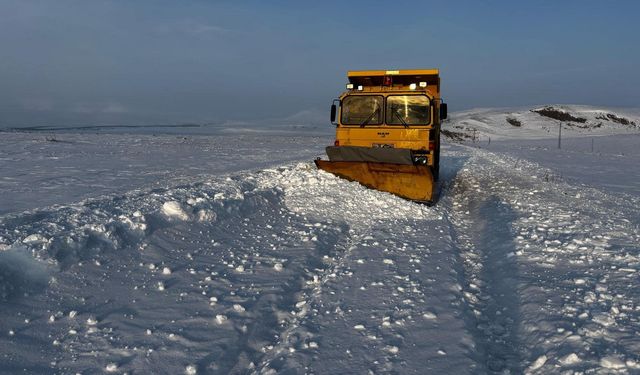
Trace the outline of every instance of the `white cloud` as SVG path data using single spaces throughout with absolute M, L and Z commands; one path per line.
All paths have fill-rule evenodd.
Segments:
M 171 34 L 175 33 L 184 34 L 195 36 L 227 34 L 235 32 L 234 30 L 225 28 L 220 26 L 201 22 L 191 19 L 185 19 L 160 26 L 155 30 L 161 34 Z
M 54 104 L 52 100 L 44 98 L 29 98 L 25 99 L 22 99 L 21 102 L 23 108 L 28 111 L 50 111 L 54 109 Z
M 71 112 L 85 114 L 96 114 L 100 113 L 111 114 L 118 114 L 125 113 L 129 112 L 127 108 L 123 105 L 119 103 L 113 102 L 109 102 L 105 103 L 78 103 L 74 104 L 71 108 Z
M 218 26 L 199 23 L 194 23 L 190 24 L 186 30 L 188 32 L 196 34 L 211 33 L 224 33 L 232 31 Z
M 124 113 L 128 112 L 128 111 L 124 105 L 117 103 L 108 103 L 102 110 L 103 113 Z

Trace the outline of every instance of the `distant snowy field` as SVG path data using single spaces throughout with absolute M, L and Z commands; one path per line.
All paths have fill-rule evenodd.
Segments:
M 450 131 L 443 147 L 441 199 L 433 208 L 420 205 L 318 172 L 310 161 L 332 142 L 332 131 L 261 131 L 257 128 L 204 135 L 178 129 L 150 134 L 149 129 L 97 133 L 88 130 L 0 132 L 0 373 L 118 373 L 225 374 L 326 373 L 541 374 L 558 373 L 631 374 L 640 372 L 640 161 L 640 117 L 631 111 L 573 106 L 555 106 L 530 109 L 477 110 L 454 114 L 443 129 Z M 556 135 L 561 123 L 563 139 L 559 150 Z
M 0 189 L 3 193 L 0 214 L 48 206 L 75 202 L 85 198 L 97 197 L 114 193 L 124 193 L 136 188 L 173 186 L 192 177 L 202 177 L 242 170 L 257 169 L 302 159 L 308 159 L 322 152 L 322 147 L 331 138 L 314 135 L 268 134 L 237 133 L 232 135 L 222 134 L 213 135 L 199 134 L 193 135 L 109 133 L 100 135 L 94 132 L 72 133 L 66 132 L 22 132 L 0 133 Z

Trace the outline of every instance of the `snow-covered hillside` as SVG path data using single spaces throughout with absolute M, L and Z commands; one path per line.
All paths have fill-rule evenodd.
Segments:
M 528 139 L 558 137 L 560 124 L 565 137 L 577 137 L 620 134 L 637 134 L 640 130 L 640 114 L 635 110 L 624 110 L 572 105 L 549 105 L 532 108 L 477 109 L 452 114 L 448 122 L 451 126 L 445 126 L 445 134 L 456 140 L 482 141 L 508 139 Z
M 33 133 L 12 133 L 1 149 L 3 195 L 0 199 L 0 373 L 241 373 L 374 373 L 461 374 L 640 373 L 640 293 L 636 287 L 640 273 L 640 169 L 639 130 L 611 120 L 592 130 L 568 126 L 562 149 L 557 149 L 554 130 L 546 137 L 544 127 L 558 126 L 555 120 L 525 110 L 491 110 L 455 114 L 446 126 L 452 131 L 474 133 L 458 126 L 473 126 L 489 138 L 443 144 L 440 202 L 431 208 L 348 182 L 316 169 L 311 161 L 332 137 L 276 138 L 264 135 L 229 135 L 222 138 L 124 135 L 56 134 L 56 142 L 35 140 Z M 609 109 L 601 111 L 639 124 L 637 117 Z M 513 115 L 523 123 L 519 128 L 499 120 Z M 589 116 L 572 108 L 590 124 L 600 115 Z M 68 166 L 69 180 L 55 180 Z M 594 143 L 583 135 L 601 134 Z M 97 163 L 100 172 L 89 171 Z

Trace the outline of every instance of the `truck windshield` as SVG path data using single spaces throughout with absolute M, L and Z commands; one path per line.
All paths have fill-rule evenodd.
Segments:
M 390 125 L 426 125 L 430 124 L 430 106 L 429 97 L 422 95 L 393 95 L 387 97 L 386 110 L 386 123 Z
M 351 95 L 343 98 L 341 105 L 341 122 L 345 125 L 359 125 L 363 126 L 370 125 L 378 125 L 382 124 L 383 98 L 382 96 L 365 95 Z

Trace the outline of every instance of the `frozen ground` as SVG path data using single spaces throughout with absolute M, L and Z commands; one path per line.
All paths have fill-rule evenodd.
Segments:
M 31 209 L 57 204 L 64 204 L 107 194 L 122 193 L 138 188 L 174 186 L 195 176 L 214 175 L 239 170 L 256 169 L 302 159 L 308 159 L 319 153 L 330 138 L 326 136 L 314 135 L 270 134 L 246 132 L 231 134 L 187 134 L 183 135 L 167 134 L 98 133 L 94 132 L 72 133 L 66 132 L 10 132 L 0 133 L 0 188 L 4 196 L 0 209 L 0 214 Z
M 53 179 L 55 162 L 42 169 L 35 168 L 59 142 L 33 142 L 33 134 L 11 134 L 13 141 L 2 145 L 3 165 L 39 171 L 20 175 L 12 167 L 0 169 L 14 180 L 0 200 L 3 214 L 0 218 L 0 373 L 326 373 L 541 374 L 558 373 L 629 374 L 640 373 L 640 294 L 637 287 L 640 269 L 640 152 L 637 148 L 637 131 L 607 123 L 609 134 L 624 133 L 624 137 L 598 134 L 591 153 L 590 129 L 569 129 L 562 149 L 537 130 L 557 126 L 556 120 L 528 116 L 530 112 L 506 111 L 530 119 L 526 125 L 510 128 L 496 122 L 505 111 L 483 111 L 475 135 L 463 144 L 447 143 L 443 148 L 441 199 L 435 207 L 419 205 L 318 172 L 309 161 L 331 137 L 302 138 L 283 153 L 286 140 L 255 134 L 220 139 L 192 137 L 188 147 L 181 146 L 182 138 L 112 135 L 103 141 L 87 134 L 64 134 L 83 147 L 64 147 L 57 155 L 73 168 L 81 183 L 55 184 L 62 201 L 37 196 L 42 193 L 35 181 Z M 89 164 L 68 154 L 94 148 L 99 156 L 116 149 L 120 156 L 85 158 L 105 162 L 102 174 L 116 183 L 96 194 L 81 186 L 96 183 L 94 178 L 81 172 Z M 265 156 L 262 165 L 247 155 L 237 162 L 232 150 L 249 149 L 247 139 L 264 141 L 253 153 Z M 108 165 L 130 166 L 132 176 L 152 168 L 153 172 L 131 183 Z M 469 113 L 456 116 L 446 127 L 467 135 L 474 134 L 461 123 Z M 129 144 L 137 139 L 154 152 L 136 154 Z M 201 165 L 196 160 L 220 151 L 220 163 L 212 156 Z M 28 204 L 14 205 L 19 196 Z

